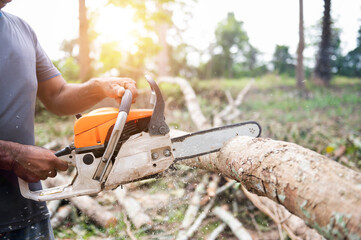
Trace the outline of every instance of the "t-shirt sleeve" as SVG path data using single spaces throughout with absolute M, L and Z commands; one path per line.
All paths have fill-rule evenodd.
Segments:
M 36 73 L 38 81 L 39 82 L 45 81 L 54 77 L 60 75 L 60 74 L 59 70 L 55 67 L 41 46 L 34 32 L 33 33 L 34 42 L 36 54 Z

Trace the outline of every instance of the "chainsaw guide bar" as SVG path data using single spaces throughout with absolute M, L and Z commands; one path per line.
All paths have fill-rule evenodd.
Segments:
M 261 128 L 257 122 L 251 121 L 247 121 L 249 122 L 244 122 L 205 130 L 192 133 L 178 137 L 172 139 L 172 150 L 175 158 L 175 162 L 219 151 L 225 143 L 234 137 L 239 136 L 244 136 L 259 137 L 261 133 Z

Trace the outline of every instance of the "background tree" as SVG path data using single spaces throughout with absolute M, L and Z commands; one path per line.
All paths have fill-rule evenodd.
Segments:
M 240 60 L 248 45 L 249 47 L 248 37 L 246 33 L 243 29 L 243 22 L 236 20 L 234 13 L 228 13 L 227 18 L 219 23 L 217 27 L 215 32 L 216 36 L 216 43 L 218 47 L 220 47 L 221 53 L 217 56 L 216 54 L 216 61 L 220 63 L 223 70 L 221 75 L 230 78 L 234 76 L 233 68 L 235 63 L 240 61 Z
M 357 44 L 357 45 L 355 49 L 347 53 L 347 55 L 342 59 L 342 63 L 341 68 L 339 71 L 340 75 L 341 75 L 349 77 L 356 77 L 361 78 L 361 25 L 358 31 Z
M 274 71 L 278 74 L 284 74 L 292 76 L 294 76 L 295 72 L 295 65 L 293 64 L 294 60 L 292 56 L 290 55 L 288 46 L 281 45 L 277 45 L 273 57 L 272 64 L 273 62 Z
M 296 71 L 297 87 L 300 89 L 304 89 L 304 73 L 303 56 L 304 44 L 305 46 L 304 39 L 304 35 L 303 16 L 303 0 L 299 0 L 299 42 L 297 52 L 297 60 Z
M 85 0 L 79 0 L 79 64 L 80 68 L 79 77 L 82 82 L 87 81 L 91 75 L 91 60 L 89 55 L 90 53 L 90 43 L 88 31 L 89 23 L 87 16 L 87 10 Z
M 236 19 L 234 13 L 228 13 L 227 18 L 218 23 L 215 32 L 216 41 L 209 46 L 208 51 L 211 59 L 205 64 L 201 65 L 199 71 L 200 78 L 223 77 L 231 78 L 244 76 L 246 72 L 249 76 L 252 72 L 258 72 L 258 59 L 259 51 L 250 44 L 247 34 L 243 28 L 243 22 Z
M 76 51 L 78 47 L 78 39 L 73 39 L 69 40 L 64 40 L 62 43 L 60 48 L 64 54 L 64 57 L 61 58 L 55 61 L 53 61 L 54 65 L 58 68 L 66 80 L 71 81 L 75 81 L 79 79 L 79 72 L 80 72 L 78 60 L 78 54 Z
M 330 64 L 331 54 L 330 50 L 332 34 L 331 29 L 331 0 L 324 0 L 324 10 L 322 24 L 322 29 L 321 40 L 317 56 L 315 69 L 313 74 L 314 74 L 313 78 L 315 83 L 320 85 L 324 85 L 326 86 L 330 84 L 331 78 L 331 62 Z
M 144 69 L 147 59 L 151 59 L 157 64 L 153 64 L 152 68 L 156 71 L 158 75 L 167 75 L 172 71 L 172 64 L 171 66 L 169 57 L 173 55 L 169 51 L 170 47 L 167 39 L 169 36 L 170 29 L 176 29 L 172 32 L 178 33 L 182 31 L 174 23 L 172 18 L 174 11 L 189 5 L 189 1 L 181 0 L 164 0 L 160 1 L 154 0 L 128 0 L 124 1 L 108 0 L 108 3 L 120 7 L 132 7 L 135 11 L 134 20 L 142 25 L 143 29 L 139 35 L 140 37 L 137 47 L 141 52 L 141 54 L 134 54 L 129 57 L 133 63 L 137 63 L 137 65 L 130 67 L 140 67 Z M 147 42 L 147 46 L 142 45 Z M 136 59 L 141 57 L 145 59 Z M 187 18 L 187 14 L 185 14 L 185 18 Z M 141 49 L 141 47 L 145 47 L 145 49 Z M 142 66 L 138 65 L 142 62 Z M 188 4 L 184 3 L 188 1 Z M 179 43 L 183 45 L 183 42 Z

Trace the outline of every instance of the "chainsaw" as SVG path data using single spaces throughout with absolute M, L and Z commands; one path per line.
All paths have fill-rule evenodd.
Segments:
M 156 82 L 147 74 L 146 79 L 151 88 L 151 102 L 153 109 L 130 109 L 132 101 L 132 93 L 127 89 L 123 95 L 119 109 L 107 107 L 94 110 L 83 116 L 79 116 L 74 125 L 74 142 L 70 145 L 55 153 L 56 156 L 74 166 L 77 173 L 70 184 L 34 191 L 30 190 L 27 182 L 19 178 L 20 191 L 23 197 L 37 201 L 45 201 L 69 198 L 78 196 L 96 194 L 103 190 L 111 190 L 128 183 L 154 177 L 165 170 L 178 161 L 191 158 L 219 151 L 225 142 L 236 136 L 245 136 L 258 137 L 261 132 L 261 128 L 257 122 L 249 121 L 196 132 L 173 138 L 169 134 L 170 130 L 165 121 L 164 114 L 165 104 L 160 90 Z

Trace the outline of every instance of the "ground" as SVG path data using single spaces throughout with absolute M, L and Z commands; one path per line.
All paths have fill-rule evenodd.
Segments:
M 361 168 L 361 79 L 334 78 L 330 88 L 322 88 L 314 86 L 310 82 L 306 82 L 307 92 L 299 92 L 295 87 L 295 79 L 272 75 L 268 75 L 257 79 L 240 107 L 242 114 L 236 121 L 255 120 L 262 126 L 262 137 L 292 142 L 326 155 L 330 158 L 357 171 Z M 177 165 L 177 170 L 169 170 L 157 179 L 131 185 L 128 191 L 129 195 L 139 201 L 147 214 L 152 218 L 154 224 L 136 229 L 133 225 L 131 231 L 137 239 L 173 239 L 178 231 L 186 210 L 197 186 L 205 174 L 212 180 L 212 173 Z M 111 228 L 105 229 L 96 225 L 86 216 L 73 207 L 72 212 L 60 227 L 54 229 L 57 239 L 128 239 L 122 210 L 115 197 L 111 192 L 104 192 L 95 197 L 100 204 L 104 206 L 118 218 L 118 225 Z M 215 205 L 228 208 L 244 226 L 255 239 L 280 239 L 279 232 L 276 225 L 264 214 L 258 210 L 247 200 L 239 189 L 238 183 L 217 197 Z M 195 90 L 203 112 L 209 119 L 224 108 L 228 103 L 225 92 L 229 91 L 234 98 L 251 79 L 239 79 L 233 80 L 219 79 L 207 81 L 190 81 Z M 59 149 L 73 140 L 73 125 L 76 117 L 57 117 L 48 113 L 38 103 L 36 119 L 36 145 L 44 146 Z M 179 87 L 173 85 L 165 84 L 161 86 L 166 103 L 166 121 L 171 128 L 176 128 L 187 131 L 196 131 L 195 125 L 192 123 Z M 215 215 L 210 212 L 192 239 L 205 239 L 221 222 Z M 144 90 L 145 94 L 141 95 L 135 107 L 140 108 L 147 107 L 147 101 L 148 90 Z M 218 239 L 236 239 L 230 229 L 226 228 Z M 147 87 L 144 83 L 139 82 L 139 88 Z M 222 178 L 219 186 L 225 184 L 226 180 Z M 69 204 L 65 199 L 61 204 Z

